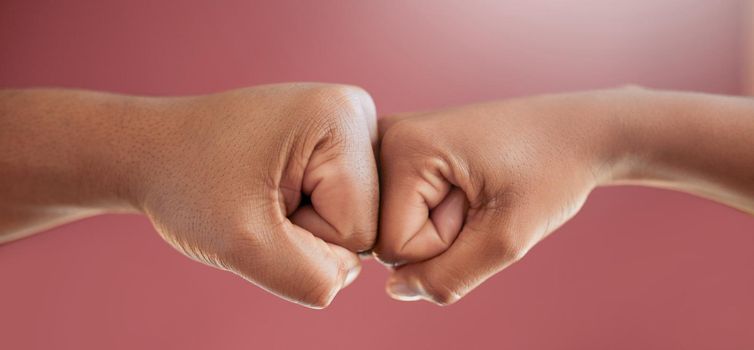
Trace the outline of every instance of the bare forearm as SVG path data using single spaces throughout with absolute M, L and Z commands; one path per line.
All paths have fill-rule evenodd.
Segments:
M 754 214 L 754 99 L 693 93 L 665 92 L 629 88 L 624 94 L 625 102 L 621 119 L 624 155 L 619 163 L 622 168 L 617 175 L 618 183 L 627 182 L 680 190 L 715 200 Z
M 326 307 L 337 292 L 353 280 L 361 267 L 357 253 L 371 249 L 376 236 L 378 185 L 374 152 L 376 120 L 372 98 L 360 88 L 341 85 L 294 83 L 243 88 L 205 96 L 151 98 L 66 90 L 0 91 L 0 244 L 61 222 L 104 211 L 139 210 L 151 220 L 160 236 L 185 255 L 220 269 L 229 270 L 282 297 L 312 307 Z
M 124 141 L 133 127 L 125 125 L 133 115 L 135 98 L 118 95 L 71 90 L 41 90 L 7 90 L 0 93 L 0 242 L 11 240 L 55 224 L 106 210 L 129 210 L 130 206 L 123 192 L 128 190 L 127 168 L 132 165 Z
M 480 104 L 411 116 L 403 115 L 381 119 L 381 191 L 380 234 L 374 252 L 384 262 L 403 265 L 393 272 L 388 283 L 388 292 L 398 300 L 427 300 L 443 305 L 455 302 L 489 277 L 520 259 L 535 245 L 575 215 L 595 186 L 628 183 L 684 190 L 754 213 L 754 102 L 748 99 L 700 94 L 656 91 L 639 87 L 538 96 Z

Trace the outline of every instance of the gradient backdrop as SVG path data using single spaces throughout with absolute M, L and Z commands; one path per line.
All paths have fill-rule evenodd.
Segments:
M 683 194 L 640 188 L 609 188 L 596 191 L 579 216 L 538 246 L 520 263 L 496 276 L 457 305 L 441 308 L 429 304 L 392 302 L 383 292 L 386 270 L 370 261 L 358 281 L 342 292 L 329 309 L 315 312 L 283 301 L 235 277 L 190 261 L 163 243 L 146 220 L 138 216 L 101 216 L 61 227 L 31 238 L 0 247 L 0 349 L 272 349 L 281 348 L 384 349 L 414 348 L 609 349 L 753 349 L 754 337 L 754 218 L 724 207 Z M 501 1 L 108 1 L 52 1 L 0 0 L 0 87 L 64 86 L 153 95 L 199 94 L 243 86 L 286 81 L 326 81 L 361 85 L 373 94 L 380 113 L 433 108 L 527 94 L 609 87 L 629 83 L 665 88 L 736 94 L 741 92 L 745 46 L 744 1 L 675 0 Z

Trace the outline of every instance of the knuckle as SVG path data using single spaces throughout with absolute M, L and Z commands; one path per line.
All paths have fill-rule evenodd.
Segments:
M 260 263 L 258 254 L 254 254 L 264 248 L 268 244 L 265 238 L 259 235 L 251 234 L 240 234 L 233 238 L 229 238 L 221 239 L 222 243 L 215 246 L 217 261 L 215 265 L 244 276 L 248 275 L 248 270 Z
M 371 206 L 363 205 L 363 203 L 355 203 L 351 200 L 341 205 L 352 207 L 343 213 L 349 218 L 342 221 L 334 222 L 333 226 L 337 240 L 331 243 L 336 243 L 347 249 L 357 253 L 373 249 L 377 239 L 377 228 L 378 212 L 377 205 Z M 374 195 L 374 202 L 378 198 Z
M 303 296 L 300 301 L 306 305 L 316 309 L 322 309 L 328 307 L 331 303 L 338 289 L 330 285 L 328 285 L 324 284 L 316 284 L 308 291 Z
M 397 122 L 388 129 L 384 134 L 381 141 L 380 150 L 381 157 L 385 165 L 389 165 L 391 160 L 400 159 L 411 160 L 412 162 L 423 163 L 445 160 L 446 148 L 442 143 L 442 138 L 438 138 L 436 133 L 431 129 L 431 126 L 416 119 L 404 119 Z M 424 165 L 435 165 L 433 164 L 421 164 Z
M 422 282 L 423 293 L 435 303 L 442 306 L 450 305 L 460 300 L 463 295 L 463 288 L 462 284 L 456 283 L 448 283 L 448 281 L 442 282 L 444 280 L 437 278 L 432 278 L 432 276 L 428 276 L 426 280 Z
M 430 140 L 428 130 L 419 124 L 416 119 L 404 119 L 397 122 L 386 131 L 383 137 L 383 145 L 389 149 L 393 148 L 398 149 L 405 147 L 405 144 L 424 144 Z
M 475 223 L 466 224 L 465 228 L 471 231 L 475 231 L 473 237 L 477 240 L 473 243 L 480 248 L 478 253 L 481 257 L 490 261 L 494 261 L 505 267 L 522 259 L 536 242 L 529 233 L 526 226 L 521 224 L 521 219 L 517 217 L 516 213 L 506 210 L 507 204 L 501 207 L 491 207 L 484 213 L 485 217 Z
M 361 144 L 364 133 L 369 134 L 371 129 L 376 129 L 376 121 L 374 105 L 368 94 L 363 90 L 357 87 L 342 85 L 324 85 L 311 88 L 304 93 L 300 99 L 300 117 L 305 120 L 299 126 L 318 140 L 318 146 L 333 147 L 337 149 L 344 147 L 350 148 Z
M 519 246 L 515 246 L 517 247 L 513 247 L 505 252 L 504 255 L 505 258 L 508 262 L 513 263 L 517 262 L 524 258 L 524 256 L 528 253 L 528 249 L 523 248 Z
M 353 206 L 356 210 L 349 210 L 347 215 L 350 222 L 346 221 L 341 221 L 334 224 L 337 241 L 333 242 L 338 244 L 347 249 L 357 253 L 373 249 L 377 239 L 377 208 L 366 207 L 350 201 L 342 205 Z M 362 213 L 370 213 L 368 216 Z
M 508 264 L 520 261 L 528 252 L 528 244 L 522 239 L 515 234 L 508 232 L 502 234 L 494 235 L 489 246 L 493 254 L 497 254 L 504 263 Z
M 364 230 L 356 229 L 345 237 L 346 242 L 348 248 L 355 252 L 360 252 L 367 251 L 373 248 L 376 240 L 376 233 L 372 230 Z
M 320 273 L 311 275 L 308 285 L 311 287 L 307 288 L 298 300 L 308 306 L 317 309 L 323 309 L 330 305 L 335 296 L 341 288 L 348 272 L 341 261 L 336 265 L 334 273 Z
M 313 111 L 318 116 L 323 119 L 341 122 L 351 119 L 356 119 L 361 118 L 366 114 L 374 115 L 374 104 L 367 92 L 360 88 L 354 86 L 342 85 L 326 85 L 313 88 L 305 95 L 305 102 Z

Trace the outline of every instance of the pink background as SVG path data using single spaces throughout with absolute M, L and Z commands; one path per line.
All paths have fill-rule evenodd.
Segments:
M 120 349 L 149 348 L 228 349 L 292 347 L 378 349 L 392 348 L 661 349 L 754 349 L 754 218 L 719 205 L 682 194 L 639 188 L 598 189 L 580 215 L 536 248 L 522 262 L 498 275 L 455 306 L 442 308 L 423 303 L 402 303 L 390 300 L 383 292 L 386 270 L 371 261 L 355 284 L 343 291 L 328 310 L 312 311 L 280 300 L 233 276 L 187 260 L 162 242 L 145 219 L 137 216 L 103 216 L 71 224 L 0 248 L 0 349 Z M 500 1 L 154 1 L 49 1 L 1 0 L 0 5 L 0 87 L 54 86 L 79 87 L 139 94 L 196 94 L 255 84 L 288 81 L 322 81 L 358 84 L 372 92 L 381 113 L 430 108 L 526 94 L 607 87 L 631 82 L 655 87 L 733 94 L 740 93 L 744 47 L 743 1 L 676 0 Z

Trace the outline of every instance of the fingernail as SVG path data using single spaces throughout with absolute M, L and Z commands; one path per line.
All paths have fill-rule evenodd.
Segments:
M 395 299 L 405 301 L 413 301 L 421 299 L 420 293 L 410 285 L 403 281 L 398 280 L 390 282 L 387 287 L 388 294 Z
M 343 288 L 344 288 L 351 284 L 356 278 L 359 274 L 361 269 L 362 268 L 358 265 L 350 269 L 347 274 L 344 283 Z

